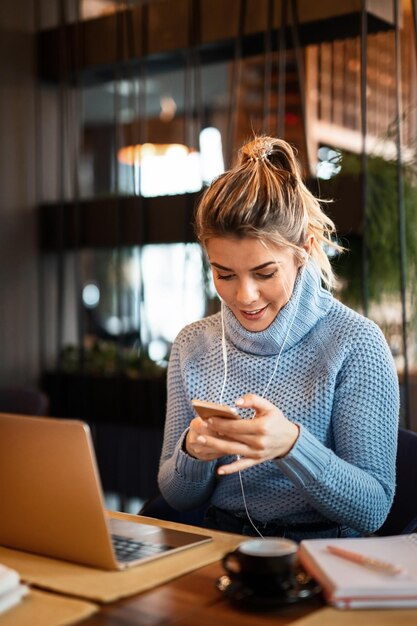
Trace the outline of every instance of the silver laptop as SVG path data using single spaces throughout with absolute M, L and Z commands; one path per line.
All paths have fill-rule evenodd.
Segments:
M 150 524 L 130 522 L 125 520 L 111 519 L 104 506 L 102 491 L 89 427 L 83 421 L 0 414 L 0 545 L 47 556 L 105 569 L 124 569 L 213 539 L 206 536 L 184 531 L 163 529 Z

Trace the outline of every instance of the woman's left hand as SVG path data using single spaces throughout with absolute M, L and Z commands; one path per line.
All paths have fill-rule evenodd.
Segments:
M 223 418 L 209 418 L 210 430 L 218 432 L 219 437 L 205 436 L 206 444 L 218 450 L 221 455 L 235 455 L 239 457 L 236 461 L 219 467 L 217 473 L 221 475 L 228 475 L 266 461 L 285 456 L 293 447 L 298 437 L 299 429 L 297 425 L 289 421 L 279 409 L 271 403 L 259 396 L 252 394 L 247 394 L 235 402 L 237 407 L 253 409 L 256 415 L 251 419 L 242 419 L 238 420 Z

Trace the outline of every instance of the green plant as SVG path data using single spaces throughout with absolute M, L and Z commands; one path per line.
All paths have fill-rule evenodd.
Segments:
M 139 378 L 145 376 L 157 377 L 163 375 L 166 370 L 166 363 L 157 363 L 151 360 L 148 354 L 143 351 L 139 353 L 135 348 L 119 347 L 115 342 L 95 340 L 89 345 L 84 347 L 82 355 L 78 347 L 71 345 L 64 347 L 61 356 L 62 370 L 67 373 L 78 373 L 82 371 L 86 374 L 112 376 L 118 374 L 126 375 L 131 378 Z
M 367 183 L 368 187 L 366 212 L 367 220 L 366 240 L 369 264 L 369 301 L 378 303 L 384 295 L 398 295 L 400 288 L 400 246 L 399 242 L 397 165 L 395 161 L 389 161 L 379 156 L 369 156 L 368 161 L 368 174 Z M 363 230 L 342 238 L 342 244 L 347 248 L 346 252 L 335 259 L 334 266 L 336 272 L 343 282 L 341 297 L 350 304 L 357 305 L 362 302 Z M 411 163 L 403 167 L 404 192 L 407 285 L 413 293 L 415 288 L 417 275 L 417 193 L 415 169 Z M 330 192 L 334 198 L 338 198 L 338 188 L 342 177 L 348 175 L 358 183 L 361 176 L 361 158 L 357 155 L 343 154 L 341 172 L 331 181 Z M 353 198 L 352 201 L 360 201 L 360 198 Z

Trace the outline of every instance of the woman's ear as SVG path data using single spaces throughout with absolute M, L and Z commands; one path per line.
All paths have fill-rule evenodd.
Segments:
M 314 235 L 309 235 L 300 251 L 301 259 L 300 266 L 302 266 L 306 265 L 309 259 L 314 239 Z
M 303 257 L 305 260 L 305 262 L 307 262 L 309 257 L 310 256 L 314 240 L 314 235 L 308 235 L 304 244 L 303 248 L 304 252 Z

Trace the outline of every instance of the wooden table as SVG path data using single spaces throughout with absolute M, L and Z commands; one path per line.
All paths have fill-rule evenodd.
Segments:
M 171 625 L 180 626 L 260 626 L 272 625 L 277 626 L 288 624 L 305 615 L 324 606 L 320 598 L 309 600 L 301 604 L 260 612 L 244 610 L 232 605 L 215 587 L 215 580 L 224 573 L 219 562 L 192 572 L 149 591 L 111 604 L 103 605 L 98 613 L 79 623 L 83 626 L 167 626 Z
M 400 609 L 340 611 L 326 606 L 321 596 L 292 605 L 265 610 L 249 610 L 232 603 L 219 592 L 215 585 L 217 579 L 225 573 L 219 561 L 195 570 L 152 589 L 109 604 L 101 605 L 99 611 L 89 618 L 79 622 L 80 626 L 282 626 L 293 623 L 304 617 L 311 618 L 315 622 L 313 626 L 394 626 L 415 626 L 417 622 L 417 609 Z
M 86 568 L 61 562 L 58 568 L 55 562 L 35 555 L 4 549 L 1 554 L 5 563 L 20 572 L 24 581 L 48 591 L 50 597 L 73 598 L 80 595 L 99 608 L 97 612 L 77 623 L 83 626 L 284 626 L 306 618 L 307 626 L 399 626 L 417 626 L 417 609 L 342 611 L 325 606 L 321 596 L 292 605 L 257 611 L 232 604 L 215 586 L 217 579 L 225 573 L 219 560 L 207 559 L 207 553 L 199 553 L 200 563 L 212 562 L 170 580 L 173 573 L 188 571 L 190 563 L 180 559 L 168 570 L 169 577 L 162 575 L 159 564 L 149 562 L 145 576 L 134 589 L 145 588 L 155 579 L 168 581 L 140 593 L 134 593 L 116 601 L 100 604 L 96 597 L 107 598 L 102 588 L 96 589 L 97 578 L 86 575 Z M 218 559 L 227 545 L 238 545 L 240 536 L 215 533 L 214 559 Z M 121 598 L 123 594 L 118 592 L 116 580 L 100 576 L 101 585 L 106 580 L 105 589 L 110 589 L 112 598 Z M 25 617 L 25 626 L 45 626 L 31 611 L 30 606 Z M 153 525 L 183 528 L 182 524 L 152 520 Z M 62 624 L 62 616 L 55 622 L 56 611 L 54 607 L 50 624 Z M 133 518 L 125 514 L 111 513 L 112 518 Z M 211 532 L 204 529 L 194 529 L 204 534 Z M 126 579 L 131 581 L 124 590 L 131 588 L 132 579 Z M 79 592 L 80 584 L 85 593 Z M 133 516 L 134 521 L 141 520 Z M 13 626 L 19 625 L 12 621 Z

